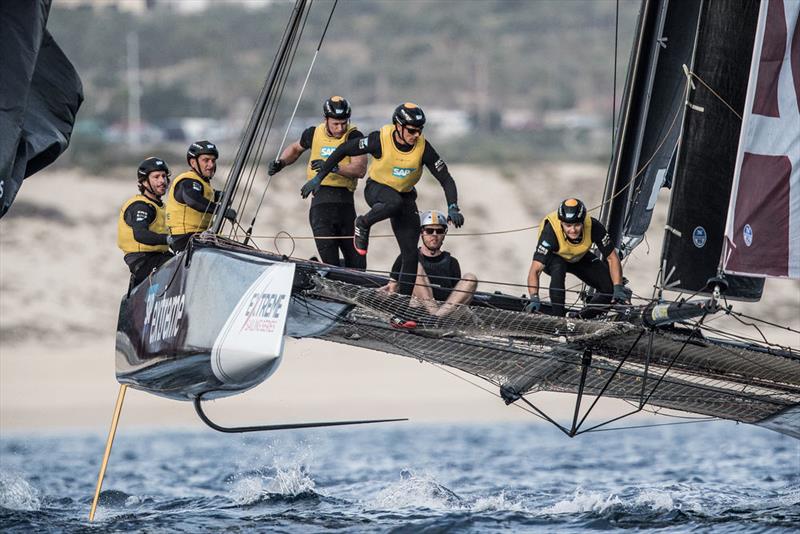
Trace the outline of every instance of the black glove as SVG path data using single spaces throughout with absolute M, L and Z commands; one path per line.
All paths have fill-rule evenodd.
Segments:
M 464 215 L 460 214 L 460 210 L 457 204 L 453 202 L 448 208 L 448 221 L 452 222 L 456 228 L 460 228 L 464 223 Z
M 224 218 L 229 220 L 233 222 L 235 222 L 237 218 L 237 214 L 234 208 L 228 207 L 225 211 L 223 217 L 224 215 Z
M 268 168 L 268 175 L 271 176 L 277 173 L 285 167 L 286 165 L 284 161 L 280 159 L 270 161 Z
M 624 304 L 629 302 L 629 296 L 627 291 L 624 285 L 620 284 L 613 285 L 613 293 L 612 302 L 617 303 L 622 303 Z
M 541 302 L 538 294 L 531 296 L 529 303 L 525 306 L 524 311 L 529 313 L 538 312 L 541 307 Z
M 319 159 L 315 159 L 310 162 L 310 166 L 312 170 L 319 172 L 324 164 L 325 160 Z M 331 169 L 331 172 L 338 173 L 339 169 L 338 165 Z
M 320 186 L 322 181 L 322 178 L 318 173 L 313 179 L 309 180 L 302 186 L 301 191 L 301 197 L 305 199 L 312 193 L 316 193 Z

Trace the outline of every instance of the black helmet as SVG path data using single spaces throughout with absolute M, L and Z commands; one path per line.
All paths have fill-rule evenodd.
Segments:
M 212 155 L 217 159 L 219 155 L 216 145 L 206 140 L 193 142 L 187 151 L 187 162 L 202 155 Z
M 149 157 L 141 162 L 137 170 L 137 177 L 139 182 L 145 181 L 151 172 L 158 171 L 164 171 L 169 178 L 170 174 L 170 170 L 165 161 L 157 157 Z
M 565 223 L 583 223 L 585 219 L 587 211 L 585 206 L 582 201 L 574 198 L 570 198 L 563 201 L 560 205 L 557 212 L 559 220 Z
M 349 119 L 351 116 L 351 108 L 349 102 L 344 98 L 340 96 L 332 96 L 324 102 L 323 109 L 324 116 L 327 118 L 338 119 Z
M 398 106 L 393 113 L 392 120 L 394 124 L 398 124 L 402 126 L 410 126 L 418 128 L 422 128 L 426 122 L 425 115 L 422 109 L 414 103 L 407 102 Z

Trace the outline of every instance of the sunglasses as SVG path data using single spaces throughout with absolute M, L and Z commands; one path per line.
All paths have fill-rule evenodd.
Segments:
M 427 235 L 443 235 L 447 233 L 447 229 L 445 228 L 424 228 L 423 227 L 422 232 Z
M 407 127 L 405 127 L 408 132 L 413 135 L 416 134 L 421 134 L 422 132 L 422 128 L 416 128 L 405 126 Z

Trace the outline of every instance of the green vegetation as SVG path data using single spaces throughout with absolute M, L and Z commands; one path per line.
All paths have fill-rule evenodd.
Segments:
M 465 110 L 479 127 L 480 135 L 468 140 L 471 150 L 457 150 L 450 159 L 493 161 L 562 157 L 587 157 L 585 148 L 576 145 L 574 135 L 563 136 L 558 127 L 497 136 L 500 113 L 521 109 L 538 117 L 554 110 L 574 109 L 603 118 L 609 139 L 613 88 L 616 2 L 609 0 L 374 1 L 348 0 L 339 3 L 300 108 L 300 116 L 317 116 L 320 100 L 334 93 L 346 95 L 356 106 L 387 105 L 410 100 L 429 108 Z M 141 115 L 149 123 L 176 117 L 203 116 L 242 123 L 249 112 L 270 65 L 292 4 L 284 0 L 260 7 L 219 1 L 206 10 L 186 13 L 167 2 L 158 3 L 155 9 L 139 14 L 109 8 L 67 8 L 54 4 L 48 27 L 82 75 L 87 97 L 79 119 L 107 125 L 127 120 L 126 36 L 131 32 L 138 33 L 142 86 Z M 332 4 L 320 1 L 314 4 L 281 104 L 280 116 L 289 115 Z M 639 2 L 626 0 L 620 3 L 617 97 L 621 89 Z M 76 135 L 75 150 L 99 157 L 87 135 Z M 85 163 L 86 154 L 74 156 L 73 161 Z M 588 151 L 594 159 L 603 154 Z

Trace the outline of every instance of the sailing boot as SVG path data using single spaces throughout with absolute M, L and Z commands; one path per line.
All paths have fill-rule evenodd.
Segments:
M 353 241 L 355 250 L 359 255 L 363 256 L 367 255 L 369 236 L 369 227 L 363 224 L 363 219 L 362 215 L 355 218 L 354 236 Z

